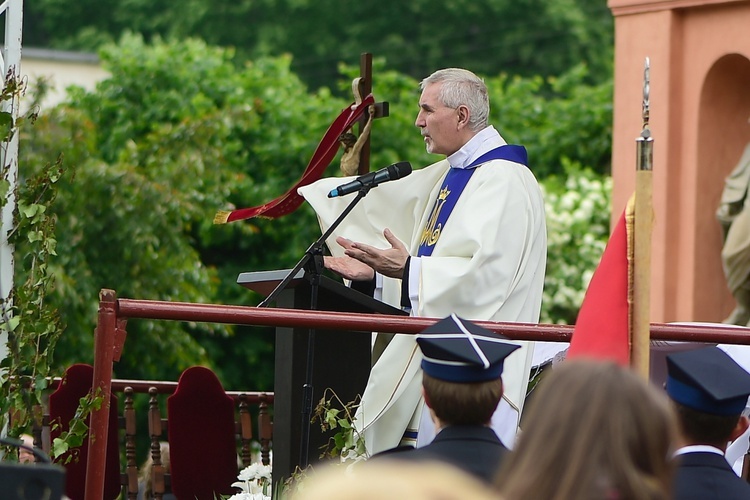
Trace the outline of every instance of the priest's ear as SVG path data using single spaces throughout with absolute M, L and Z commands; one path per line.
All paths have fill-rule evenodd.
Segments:
M 468 127 L 471 115 L 469 108 L 465 105 L 459 105 L 456 110 L 458 117 L 458 124 L 459 128 L 464 127 Z

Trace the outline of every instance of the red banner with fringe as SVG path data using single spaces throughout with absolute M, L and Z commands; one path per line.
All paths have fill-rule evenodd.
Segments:
M 374 96 L 370 93 L 359 103 L 355 103 L 344 109 L 331 125 L 319 143 L 308 164 L 301 178 L 283 195 L 269 202 L 259 206 L 228 211 L 218 211 L 214 219 L 214 224 L 220 224 L 257 217 L 273 219 L 286 215 L 296 210 L 303 203 L 303 199 L 297 192 L 298 188 L 309 184 L 321 178 L 323 173 L 335 156 L 339 147 L 339 136 L 350 128 L 367 110 L 369 106 L 374 104 Z
M 612 233 L 596 270 L 589 284 L 576 321 L 570 347 L 566 355 L 567 359 L 583 357 L 614 361 L 623 366 L 629 366 L 630 360 L 631 327 L 630 308 L 632 301 L 632 271 L 633 253 L 632 236 L 633 230 L 632 199 Z

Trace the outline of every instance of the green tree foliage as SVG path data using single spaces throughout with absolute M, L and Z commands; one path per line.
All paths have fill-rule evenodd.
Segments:
M 213 47 L 196 40 L 145 43 L 139 36 L 128 36 L 102 50 L 101 57 L 111 76 L 90 92 L 73 87 L 66 103 L 43 115 L 21 141 L 21 164 L 28 170 L 61 151 L 75 175 L 61 179 L 57 203 L 57 256 L 54 265 L 57 286 L 53 298 L 67 327 L 56 352 L 58 367 L 92 360 L 98 291 L 110 287 L 123 298 L 254 305 L 260 298 L 235 284 L 239 272 L 291 268 L 320 233 L 313 213 L 306 205 L 290 216 L 274 220 L 256 219 L 216 226 L 211 223 L 217 209 L 258 205 L 284 193 L 299 177 L 330 122 L 352 102 L 324 88 L 312 92 L 292 70 L 292 57 L 258 58 L 236 69 L 232 50 Z M 582 165 L 603 173 L 608 167 L 611 84 L 587 85 L 583 66 L 555 78 L 486 76 L 493 104 L 491 120 L 509 141 L 529 145 L 532 169 L 542 178 L 553 172 L 565 179 L 567 163 Z M 117 377 L 176 379 L 186 366 L 201 363 L 216 369 L 227 388 L 270 389 L 272 381 L 272 335 L 269 329 L 131 320 L 122 360 L 116 366 Z M 390 103 L 390 116 L 376 121 L 372 131 L 372 168 L 407 159 L 417 168 L 439 159 L 428 154 L 413 122 L 418 108 L 418 80 L 389 68 L 381 57 L 374 62 L 374 95 Z M 359 68 L 341 65 L 337 93 L 345 93 Z M 550 309 L 550 320 L 569 321 L 574 303 L 566 303 L 564 312 Z M 579 276 L 597 263 L 581 260 Z M 324 175 L 339 175 L 336 160 Z M 584 221 L 574 231 L 588 231 Z
M 429 0 L 362 2 L 344 2 L 340 0 L 215 0 L 211 2 L 196 0 L 82 0 L 72 3 L 66 0 L 37 0 L 27 4 L 24 38 L 26 44 L 63 49 L 95 51 L 104 42 L 117 40 L 126 30 L 142 34 L 146 39 L 199 37 L 211 45 L 235 47 L 242 60 L 288 53 L 294 56 L 293 70 L 313 87 L 328 86 L 335 80 L 338 63 L 362 52 L 384 56 L 397 71 L 418 77 L 441 67 L 462 66 L 483 74 L 503 72 L 524 76 L 541 75 L 545 77 L 560 74 L 575 64 L 586 63 L 595 81 L 603 81 L 610 75 L 613 52 L 612 18 L 605 1 L 577 0 Z
M 611 158 L 612 80 L 596 85 L 586 85 L 587 68 L 579 64 L 559 76 L 545 79 L 539 76 L 527 78 L 502 76 L 487 79 L 492 107 L 492 121 L 497 124 L 507 141 L 528 145 L 531 166 L 538 177 L 543 178 L 549 175 L 564 172 L 562 160 L 566 158 L 580 163 L 601 174 L 609 172 Z
M 564 174 L 546 177 L 543 183 L 548 237 L 548 254 L 541 322 L 545 323 L 574 324 L 586 290 L 606 244 L 609 233 L 610 195 L 612 186 L 611 177 L 604 177 L 564 159 Z

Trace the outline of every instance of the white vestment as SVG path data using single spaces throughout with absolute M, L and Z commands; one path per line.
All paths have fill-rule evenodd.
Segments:
M 465 319 L 537 323 L 540 312 L 546 262 L 546 228 L 542 195 L 535 177 L 526 166 L 504 160 L 492 160 L 476 168 L 445 225 L 431 255 L 421 257 L 418 281 L 418 309 L 411 311 L 413 315 L 441 319 L 453 313 Z M 368 193 L 337 228 L 327 243 L 334 257 L 343 255 L 343 249 L 334 241 L 337 236 L 383 248 L 391 247 L 382 234 L 387 227 L 408 247 L 411 256 L 417 255 L 421 236 L 443 180 L 451 165 L 444 159 L 397 181 L 382 184 Z M 371 454 L 398 446 L 405 430 L 411 425 L 415 427 L 421 413 L 421 356 L 413 335 L 395 335 L 373 367 L 354 424 L 364 434 L 367 450 Z M 519 418 L 525 397 L 533 346 L 526 342 L 517 342 L 523 346 L 505 361 L 503 376 L 506 397 Z M 298 190 L 315 209 L 324 232 L 355 196 L 328 198 L 327 194 L 337 186 L 353 178 L 326 178 Z M 401 280 L 387 278 L 383 280 L 383 301 L 398 307 L 401 299 Z

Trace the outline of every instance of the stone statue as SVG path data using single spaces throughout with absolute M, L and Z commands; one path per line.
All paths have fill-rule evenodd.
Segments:
M 735 308 L 724 323 L 746 326 L 750 326 L 750 199 L 747 192 L 750 187 L 750 145 L 748 143 L 738 164 L 726 179 L 720 205 L 716 215 L 722 227 L 724 239 L 721 255 L 724 272 L 728 286 L 737 303 Z

